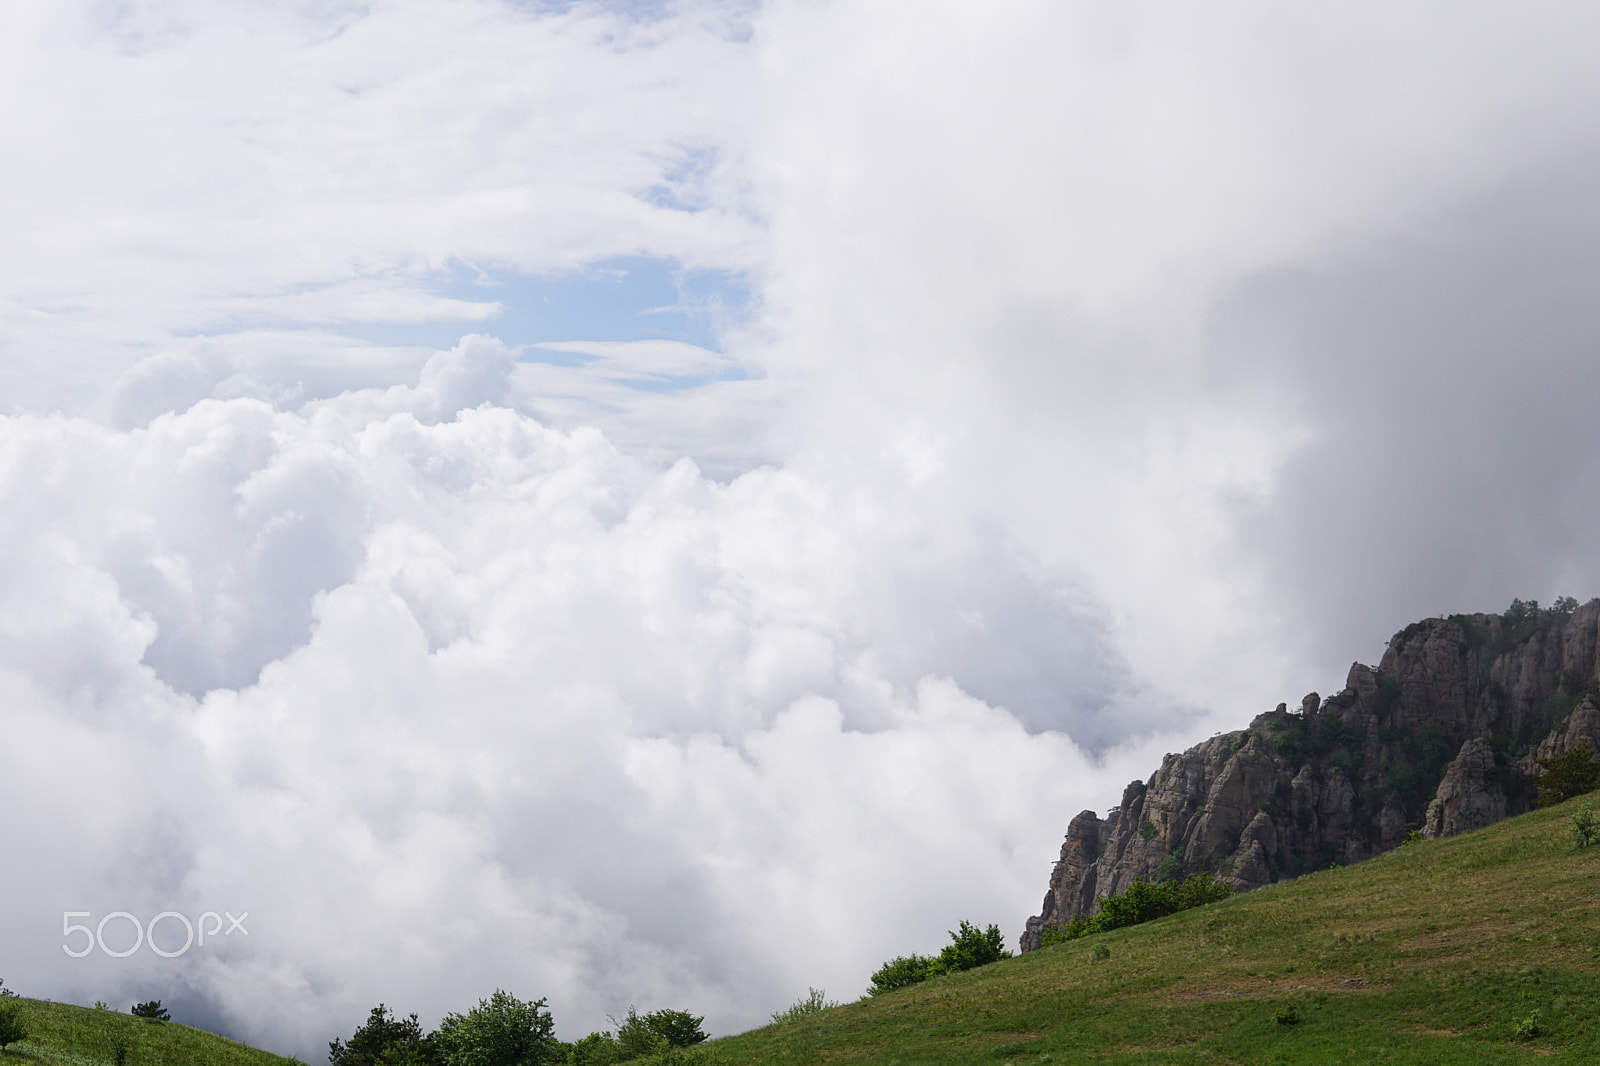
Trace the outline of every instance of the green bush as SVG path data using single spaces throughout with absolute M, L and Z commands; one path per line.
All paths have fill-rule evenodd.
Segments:
M 648 1060 L 649 1066 L 712 1066 L 720 1061 L 718 1054 L 709 1046 L 688 1046 L 686 1047 L 669 1047 L 665 1051 L 656 1053 Z
M 602 1066 L 606 1064 L 625 1062 L 651 1055 L 659 1055 L 674 1048 L 683 1048 L 704 1042 L 708 1037 L 701 1027 L 704 1016 L 695 1016 L 686 1011 L 665 1009 L 641 1015 L 631 1005 L 624 1019 L 611 1019 L 618 1029 L 614 1037 L 609 1033 L 594 1033 L 569 1047 L 568 1060 L 574 1066 Z
M 1232 895 L 1231 887 L 1216 881 L 1212 873 L 1195 874 L 1180 882 L 1154 883 L 1136 880 L 1122 893 L 1100 899 L 1100 912 L 1093 916 L 1078 916 L 1065 926 L 1048 928 L 1040 939 L 1046 945 L 1074 940 L 1084 936 L 1142 923 L 1180 911 L 1225 899 Z
M 161 1022 L 170 1021 L 170 1013 L 163 1009 L 159 1000 L 153 1000 L 133 1005 L 130 1009 L 130 1013 L 135 1016 Z
M 23 1014 L 19 1005 L 11 1002 L 0 1001 L 0 1051 L 4 1051 L 9 1044 L 23 1040 L 28 1036 L 29 1032 L 23 1019 Z
M 415 1012 L 407 1018 L 396 1018 L 385 1005 L 381 1003 L 372 1009 L 366 1022 L 356 1030 L 347 1043 L 338 1039 L 329 1043 L 329 1066 L 408 1066 L 418 1063 L 428 1066 L 437 1060 L 430 1037 L 425 1037 Z
M 1138 924 L 1194 907 L 1228 898 L 1233 892 L 1229 886 L 1218 883 L 1212 874 L 1196 874 L 1184 880 L 1158 884 L 1135 880 L 1122 894 L 1102 900 L 1100 913 L 1091 920 L 1099 924 L 1096 932 Z
M 872 974 L 868 995 L 876 996 L 921 982 L 941 972 L 938 968 L 938 959 L 913 954 L 908 956 L 900 956 L 890 960 Z
M 663 1036 L 654 1032 L 643 1023 L 643 1019 L 631 1007 L 628 1016 L 618 1024 L 617 1041 L 621 1053 L 618 1061 L 624 1062 L 665 1051 L 670 1045 Z
M 647 1013 L 641 1020 L 644 1027 L 665 1040 L 670 1047 L 687 1047 L 707 1041 L 709 1035 L 702 1030 L 703 1016 L 694 1016 L 687 1011 L 663 1009 Z M 635 1017 L 630 1010 L 630 1021 Z
M 608 1032 L 592 1032 L 587 1036 L 569 1045 L 567 1049 L 567 1066 L 609 1066 L 624 1061 L 621 1046 L 613 1035 Z
M 1074 918 L 1065 926 L 1052 930 L 1053 934 L 1047 942 L 1054 943 L 1060 943 L 1075 940 L 1101 930 L 1093 925 L 1095 917 L 1081 915 Z
M 786 1010 L 773 1013 L 771 1019 L 773 1024 L 778 1024 L 798 1020 L 809 1015 L 837 1007 L 840 1002 L 827 1000 L 824 989 L 808 988 L 808 996 L 798 1001 Z
M 553 1034 L 553 1021 L 544 999 L 528 1002 L 521 1001 L 505 991 L 497 989 L 489 998 L 482 1000 L 465 1015 L 452 1013 L 447 1015 L 432 1038 L 444 1066 L 541 1066 L 558 1060 L 559 1048 Z
M 1046 947 L 1067 942 L 1075 937 L 1068 936 L 1066 929 L 1062 927 L 1053 925 L 1045 928 L 1041 936 L 1041 946 Z
M 1591 792 L 1600 786 L 1600 763 L 1595 763 L 1593 751 L 1586 742 L 1576 746 L 1561 756 L 1537 762 L 1547 771 L 1536 779 L 1539 790 L 1538 804 L 1542 807 L 1554 806 L 1571 798 Z
M 948 932 L 953 942 L 943 948 L 937 961 L 941 972 L 955 972 L 964 971 L 1010 957 L 1012 953 L 1005 948 L 1002 934 L 997 925 L 991 923 L 984 931 L 963 919 L 959 924 L 959 931 Z
M 1157 882 L 1167 882 L 1177 880 L 1182 877 L 1185 858 L 1185 849 L 1180 845 L 1175 847 L 1161 860 L 1154 875 Z
M 952 943 L 944 947 L 938 957 L 930 958 L 915 954 L 897 957 L 887 962 L 872 975 L 868 994 L 874 996 L 908 986 L 942 974 L 964 971 L 1009 957 L 1013 954 L 1004 947 L 1003 937 L 997 925 L 993 924 L 982 930 L 963 919 L 957 931 L 949 931 Z
M 1600 817 L 1597 817 L 1592 804 L 1585 803 L 1574 813 L 1571 827 L 1574 846 L 1581 849 L 1589 846 L 1600 839 Z

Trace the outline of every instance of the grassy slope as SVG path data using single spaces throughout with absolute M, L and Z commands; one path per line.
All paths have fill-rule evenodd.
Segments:
M 1419 843 L 1356 867 L 1326 871 L 1145 925 L 1095 936 L 809 1017 L 717 1041 L 706 1056 L 720 1063 L 1107 1063 L 1421 1063 L 1600 1062 L 1600 846 L 1577 852 L 1569 842 L 1571 803 L 1446 841 Z M 1537 1013 L 1539 1036 L 1519 1039 L 1516 1025 Z M 1286 1026 L 1275 1019 L 1292 1003 L 1301 1022 Z M 1109 957 L 1095 961 L 1096 946 L 1109 948 Z
M 0 1064 L 35 1063 L 68 1066 L 100 1066 L 114 1062 L 114 1040 L 120 1035 L 127 1040 L 127 1066 L 287 1066 L 293 1061 L 184 1025 L 146 1021 L 124 1013 L 25 999 L 10 1000 L 23 1006 L 30 1036 L 0 1054 Z

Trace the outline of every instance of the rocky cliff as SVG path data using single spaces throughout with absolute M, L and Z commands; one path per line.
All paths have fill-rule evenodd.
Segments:
M 1458 615 L 1415 623 L 1393 636 L 1378 667 L 1352 664 L 1342 691 L 1326 700 L 1312 692 L 1292 711 L 1284 704 L 1254 719 L 1249 728 L 1216 736 L 1180 754 L 1169 754 L 1148 782 L 1133 781 L 1104 818 L 1087 809 L 1072 819 L 1039 914 L 1029 919 L 1020 943 L 1024 952 L 1038 948 L 1045 930 L 1098 910 L 1098 900 L 1139 879 L 1157 882 L 1208 870 L 1243 891 L 1335 863 L 1355 863 L 1399 845 L 1414 828 L 1427 838 L 1464 832 L 1531 809 L 1539 759 L 1558 755 L 1583 742 L 1600 753 L 1600 598 L 1580 607 L 1566 598 L 1550 609 L 1516 600 L 1505 614 Z

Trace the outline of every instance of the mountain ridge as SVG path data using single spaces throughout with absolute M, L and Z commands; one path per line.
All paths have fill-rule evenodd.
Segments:
M 1377 668 L 1352 663 L 1343 690 L 1326 700 L 1310 692 L 1293 712 L 1283 702 L 1239 730 L 1216 735 L 1180 753 L 1168 754 L 1148 781 L 1133 781 L 1104 819 L 1089 809 L 1072 818 L 1039 913 L 1028 919 L 1020 941 L 1023 952 L 1039 949 L 1046 931 L 1098 910 L 1098 901 L 1137 880 L 1162 881 L 1209 871 L 1243 892 L 1331 865 L 1359 862 L 1398 847 L 1414 831 L 1431 839 L 1477 829 L 1533 808 L 1538 763 L 1584 743 L 1600 752 L 1600 598 L 1581 606 L 1565 596 L 1549 608 L 1516 599 L 1503 614 L 1454 615 L 1415 622 L 1393 635 Z

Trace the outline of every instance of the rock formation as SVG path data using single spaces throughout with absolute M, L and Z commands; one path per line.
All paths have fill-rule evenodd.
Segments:
M 1447 769 L 1425 813 L 1420 833 L 1425 838 L 1439 838 L 1485 827 L 1507 817 L 1508 800 L 1503 787 L 1495 778 L 1496 763 L 1494 750 L 1486 738 L 1477 737 L 1467 740 Z
M 1353 663 L 1342 691 L 1325 701 L 1312 692 L 1293 713 L 1283 703 L 1237 732 L 1220 734 L 1180 754 L 1169 754 L 1148 782 L 1132 782 L 1104 819 L 1088 809 L 1072 818 L 1039 915 L 1028 919 L 1021 950 L 1037 949 L 1045 930 L 1098 910 L 1098 901 L 1137 880 L 1156 881 L 1207 871 L 1243 891 L 1335 863 L 1355 863 L 1400 845 L 1413 829 L 1430 838 L 1469 831 L 1532 808 L 1539 759 L 1552 758 L 1583 742 L 1600 752 L 1600 598 L 1582 606 L 1565 598 L 1549 610 L 1517 600 L 1505 614 L 1458 615 L 1415 623 L 1393 636 L 1377 669 Z

